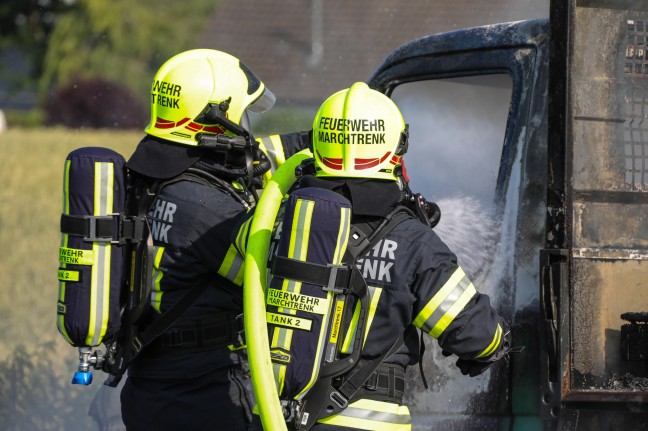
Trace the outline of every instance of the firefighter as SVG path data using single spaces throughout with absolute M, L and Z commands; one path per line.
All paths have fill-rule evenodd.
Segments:
M 122 418 L 128 430 L 247 430 L 252 404 L 244 353 L 240 341 L 242 302 L 242 261 L 230 246 L 230 237 L 235 219 L 252 207 L 256 197 L 254 187 L 271 164 L 250 133 L 246 121 L 247 111 L 262 112 L 272 107 L 276 98 L 254 74 L 234 56 L 215 50 L 197 49 L 180 53 L 164 63 L 155 75 L 151 89 L 151 121 L 145 130 L 146 134 L 127 163 L 130 173 L 158 194 L 148 211 L 147 216 L 153 240 L 153 270 L 149 312 L 144 321 L 151 325 L 190 289 L 200 283 L 207 283 L 206 289 L 171 328 L 159 336 L 138 355 L 128 369 L 128 376 L 121 393 Z M 282 140 L 278 137 L 265 138 L 266 145 L 274 144 L 270 156 L 278 154 L 283 158 L 300 149 L 302 134 L 297 133 Z
M 348 401 L 348 406 L 334 415 L 321 413 L 312 430 L 363 430 L 402 431 L 411 429 L 410 411 L 403 403 L 406 367 L 418 363 L 420 354 L 418 332 L 407 328 L 415 327 L 436 339 L 445 356 L 456 355 L 456 363 L 463 374 L 473 376 L 481 374 L 496 361 L 506 356 L 510 346 L 509 325 L 493 308 L 487 295 L 479 293 L 457 261 L 456 255 L 447 247 L 427 224 L 414 217 L 408 217 L 395 226 L 375 247 L 355 262 L 366 282 L 371 296 L 362 356 L 364 363 L 383 357 L 379 366 Z M 397 106 L 382 93 L 372 90 L 365 83 L 356 83 L 349 88 L 335 93 L 320 106 L 313 123 L 312 140 L 315 175 L 305 175 L 298 179 L 297 188 L 322 188 L 339 193 L 352 203 L 352 225 L 377 226 L 403 202 L 407 182 L 403 174 L 402 159 L 408 144 L 407 126 Z M 402 334 L 406 337 L 394 354 L 384 356 L 393 349 Z M 261 429 L 261 420 L 255 415 L 251 430 Z M 333 381 L 341 388 L 345 381 L 343 377 Z M 352 326 L 345 337 L 353 337 Z M 309 402 L 309 393 L 306 397 L 306 408 Z M 295 425 L 288 422 L 289 429 Z

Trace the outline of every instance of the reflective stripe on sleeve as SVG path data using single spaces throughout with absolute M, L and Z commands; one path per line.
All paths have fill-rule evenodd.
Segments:
M 459 266 L 444 285 L 423 308 L 412 324 L 428 333 L 435 338 L 438 338 L 445 330 L 477 292 L 473 285 L 462 269 Z
M 240 228 L 237 234 L 235 244 L 238 250 L 237 250 L 243 257 L 245 254 L 247 243 L 249 229 L 252 221 L 252 217 L 251 217 L 243 223 Z
M 490 356 L 499 346 L 502 338 L 502 331 L 503 333 L 502 327 L 498 324 L 492 341 L 488 347 L 481 353 L 474 358 L 476 359 Z
M 151 297 L 151 307 L 159 313 L 161 312 L 160 308 L 162 299 L 163 292 L 161 288 L 161 280 L 163 277 L 163 272 L 159 268 L 160 264 L 165 248 L 161 246 L 154 246 L 154 261 L 151 282 L 152 280 Z
M 266 183 L 277 169 L 280 166 L 285 162 L 285 156 L 282 143 L 279 135 L 270 135 L 272 136 L 257 139 L 260 148 L 266 155 L 270 161 L 271 167 L 269 171 L 264 174 L 264 183 Z
M 317 423 L 367 430 L 396 431 L 409 431 L 412 429 L 411 424 L 411 418 L 409 410 L 406 406 L 402 406 L 392 403 L 362 399 L 351 404 L 345 409 L 336 415 L 325 418 L 319 419 Z
M 231 244 L 221 265 L 217 272 L 220 275 L 238 286 L 241 286 L 243 282 L 243 270 L 244 260 L 238 252 L 234 244 Z

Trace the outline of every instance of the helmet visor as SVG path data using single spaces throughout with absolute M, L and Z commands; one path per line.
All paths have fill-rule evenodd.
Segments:
M 274 106 L 276 99 L 275 95 L 265 86 L 262 95 L 247 107 L 249 110 L 255 113 L 262 113 L 267 111 Z

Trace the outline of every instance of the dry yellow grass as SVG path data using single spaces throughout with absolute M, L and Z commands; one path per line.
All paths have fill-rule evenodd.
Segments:
M 70 380 L 78 362 L 78 351 L 64 341 L 56 327 L 58 249 L 60 240 L 59 224 L 62 201 L 62 184 L 64 160 L 69 152 L 79 147 L 100 146 L 112 148 L 128 159 L 142 135 L 142 132 L 89 131 L 74 131 L 63 129 L 20 130 L 12 129 L 0 135 L 0 232 L 0 429 L 12 430 L 31 429 L 53 430 L 82 429 L 97 429 L 87 414 L 89 404 L 106 376 L 95 370 L 95 381 L 90 387 L 71 385 Z
M 19 344 L 24 344 L 29 350 L 29 346 L 51 340 L 61 341 L 55 325 L 57 292 L 56 271 L 58 267 L 59 223 L 62 201 L 62 180 L 64 160 L 69 152 L 79 147 L 92 146 L 102 146 L 112 148 L 128 158 L 142 135 L 138 132 L 92 131 L 73 131 L 64 129 L 10 130 L 0 135 L 0 147 L 2 151 L 0 163 L 0 248 L 2 254 L 0 269 L 0 359 L 6 358 Z

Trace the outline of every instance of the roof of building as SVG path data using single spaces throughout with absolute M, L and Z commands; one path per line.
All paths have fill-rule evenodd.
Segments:
M 407 42 L 427 35 L 476 26 L 549 16 L 548 0 L 492 0 L 488 2 L 477 2 L 473 0 L 410 0 L 406 2 L 395 0 L 304 0 L 276 1 L 239 0 L 222 2 L 214 11 L 210 26 L 200 40 L 201 47 L 223 50 L 238 57 L 259 76 L 282 102 L 318 104 L 329 95 L 358 81 L 366 81 L 375 69 L 390 52 Z

